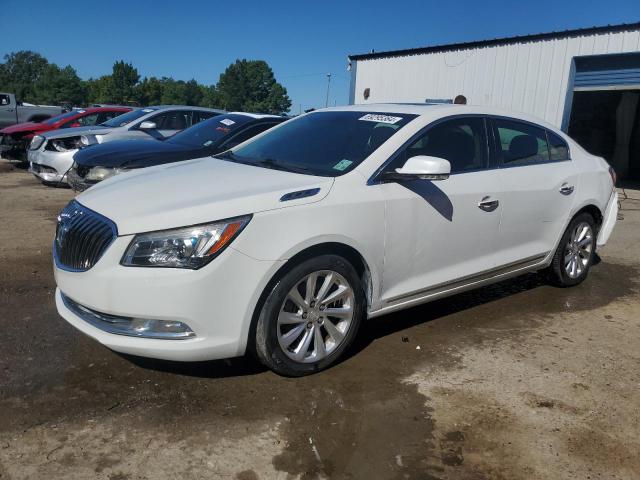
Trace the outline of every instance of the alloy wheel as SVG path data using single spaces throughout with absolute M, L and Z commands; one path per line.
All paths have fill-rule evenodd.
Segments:
M 588 266 L 590 261 L 593 248 L 593 231 L 590 225 L 586 222 L 580 222 L 573 231 L 565 248 L 564 257 L 564 261 L 565 271 L 568 276 L 573 279 L 580 277 Z
M 289 292 L 284 300 L 279 313 L 277 323 L 278 342 L 284 353 L 294 361 L 304 363 L 316 362 L 331 354 L 344 340 L 353 321 L 355 304 L 354 290 L 344 277 L 335 271 L 321 270 L 309 274 L 299 280 Z

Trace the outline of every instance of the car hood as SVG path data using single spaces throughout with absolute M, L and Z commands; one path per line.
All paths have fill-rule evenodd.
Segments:
M 152 139 L 141 139 L 137 140 L 120 140 L 93 145 L 87 148 L 80 149 L 74 156 L 74 161 L 79 165 L 90 167 L 98 166 L 136 168 L 147 167 L 184 159 L 202 157 L 202 149 L 193 149 L 187 146 L 172 142 L 168 142 Z
M 207 157 L 188 161 L 157 166 L 124 173 L 95 185 L 77 197 L 78 202 L 116 222 L 119 235 L 124 235 L 204 223 L 242 215 L 316 202 L 325 197 L 333 184 L 334 178 L 306 175 L 258 167 Z M 284 194 L 316 188 L 320 190 L 314 195 L 282 202 L 281 198 Z
M 47 132 L 42 135 L 48 139 L 55 139 L 71 137 L 90 134 L 98 134 L 103 135 L 112 132 L 115 128 L 96 126 L 90 126 L 86 127 L 79 127 L 67 129 L 61 129 Z
M 28 122 L 10 126 L 0 130 L 0 133 L 4 134 L 27 133 L 45 131 L 51 130 L 52 126 L 42 123 Z

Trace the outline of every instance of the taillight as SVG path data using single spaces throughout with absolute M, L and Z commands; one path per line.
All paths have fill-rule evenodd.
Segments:
M 617 175 L 614 169 L 610 165 L 609 170 L 609 171 L 612 181 L 613 185 L 615 188 L 617 181 Z

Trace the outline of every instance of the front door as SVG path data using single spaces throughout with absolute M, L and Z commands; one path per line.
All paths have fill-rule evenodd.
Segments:
M 450 283 L 475 276 L 492 269 L 497 265 L 494 250 L 501 217 L 501 187 L 495 171 L 489 169 L 489 160 L 486 121 L 482 116 L 464 116 L 446 119 L 428 127 L 391 162 L 388 169 L 401 167 L 407 159 L 419 155 L 428 155 L 447 159 L 451 165 L 451 174 L 448 179 L 439 181 L 419 180 L 385 183 L 373 187 L 382 189 L 386 200 L 385 257 L 381 298 L 383 305 L 399 303 L 423 296 L 433 289 L 443 287 Z
M 11 101 L 11 97 L 7 94 L 0 94 L 0 128 L 3 128 L 7 126 L 12 125 L 16 123 L 16 107 Z

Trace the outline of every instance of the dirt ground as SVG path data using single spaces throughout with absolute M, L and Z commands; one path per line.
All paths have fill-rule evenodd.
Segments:
M 282 379 L 246 359 L 192 364 L 178 364 L 127 358 L 110 351 L 76 331 L 55 313 L 51 250 L 56 214 L 73 195 L 69 190 L 42 186 L 27 173 L 0 159 L 0 479 L 270 479 L 640 479 L 640 191 L 622 202 L 621 220 L 587 281 L 574 289 L 559 289 L 548 286 L 535 274 L 367 322 L 352 356 L 329 371 L 303 379 Z

